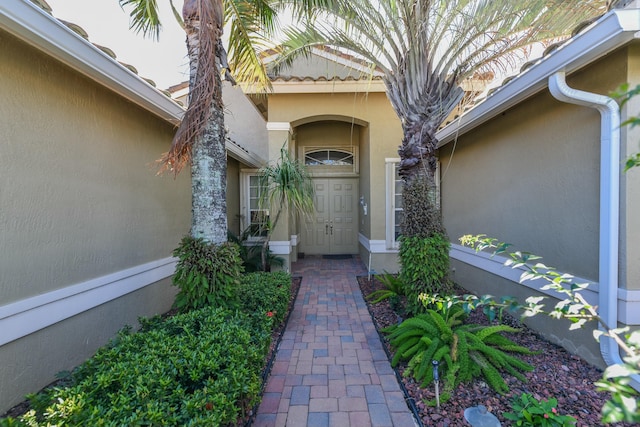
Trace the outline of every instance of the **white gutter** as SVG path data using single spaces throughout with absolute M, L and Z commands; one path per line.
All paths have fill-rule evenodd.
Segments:
M 1 0 L 0 5 L 0 28 L 6 31 L 63 63 L 157 116 L 175 125 L 179 124 L 185 110 L 164 94 L 70 29 L 36 5 L 27 0 Z
M 553 52 L 542 58 L 534 65 L 497 90 L 460 117 L 436 133 L 439 148 L 446 145 L 465 133 L 522 102 L 524 100 L 546 89 L 548 78 L 558 71 L 573 72 L 599 59 L 616 48 L 636 38 L 640 27 L 640 9 L 628 9 L 626 10 L 613 10 L 605 15 L 581 33 L 573 37 Z
M 571 88 L 566 83 L 564 71 L 559 71 L 549 77 L 549 90 L 556 99 L 563 102 L 597 109 L 601 114 L 600 193 L 599 258 L 599 315 L 609 327 L 616 328 L 618 324 L 618 285 L 619 221 L 620 154 L 620 117 L 618 104 L 610 97 Z M 619 346 L 614 339 L 607 337 L 600 337 L 600 348 L 603 358 L 607 365 L 619 364 L 623 363 Z M 640 376 L 634 374 L 631 379 L 633 388 L 640 389 Z

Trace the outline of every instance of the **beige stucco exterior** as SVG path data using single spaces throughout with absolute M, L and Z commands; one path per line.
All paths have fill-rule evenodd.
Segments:
M 351 81 L 352 89 L 336 93 L 336 82 L 316 82 L 313 89 L 301 88 L 304 93 L 279 93 L 277 89 L 269 96 L 268 109 L 268 123 L 289 124 L 291 148 L 299 159 L 303 159 L 305 147 L 355 147 L 358 161 L 356 173 L 344 171 L 330 172 L 326 170 L 312 172 L 316 176 L 329 176 L 335 178 L 356 176 L 358 180 L 359 196 L 367 206 L 366 216 L 362 205 L 358 206 L 359 253 L 367 263 L 369 252 L 361 241 L 385 240 L 385 178 L 384 171 L 386 158 L 397 157 L 397 149 L 402 137 L 401 126 L 384 93 L 378 89 L 366 93 L 367 88 L 371 88 L 371 82 L 364 80 L 359 85 Z M 270 143 L 273 147 L 272 158 L 284 141 L 282 130 L 271 130 Z M 281 230 L 280 238 L 299 234 L 299 229 Z M 389 252 L 388 256 L 395 265 L 396 252 Z M 286 91 L 295 91 L 296 82 L 292 82 Z
M 543 257 L 543 263 L 587 281 L 598 283 L 599 224 L 600 114 L 595 109 L 562 103 L 552 97 L 548 90 L 544 90 L 440 148 L 442 212 L 446 228 L 453 243 L 464 234 L 485 234 L 513 244 L 513 249 L 529 251 Z M 637 268 L 640 245 L 634 236 L 640 235 L 637 218 L 638 198 L 638 173 L 632 171 L 621 176 L 619 287 L 626 290 L 637 289 L 640 278 Z M 569 75 L 566 81 L 571 88 L 607 95 L 623 83 L 634 79 L 631 64 L 638 61 L 638 51 L 636 46 L 617 50 L 585 68 Z M 473 292 L 516 296 L 523 300 L 536 290 L 515 285 L 513 281 L 452 258 L 451 278 Z M 576 332 L 569 332 L 567 325 L 541 316 L 529 322 L 547 337 L 594 364 L 603 365 L 598 345 L 590 336 L 591 328 Z M 622 146 L 637 152 L 632 135 L 638 132 L 625 128 L 622 132 Z M 623 147 L 621 162 L 630 150 Z
M 0 242 L 0 311 L 19 303 L 36 306 L 35 299 L 66 292 L 83 283 L 90 289 L 90 281 L 168 257 L 190 226 L 190 183 L 188 170 L 176 178 L 156 176 L 155 160 L 169 147 L 175 126 L 157 118 L 1 30 L 0 91 L 3 101 L 0 105 L 2 176 L 0 187 Z M 56 372 L 72 368 L 92 354 L 126 324 L 135 325 L 137 317 L 162 313 L 170 308 L 175 291 L 168 279 L 163 279 L 19 339 L 0 345 L 0 413 L 23 399 L 25 393 L 35 391 L 54 380 Z M 63 299 L 58 299 L 55 310 L 65 311 Z

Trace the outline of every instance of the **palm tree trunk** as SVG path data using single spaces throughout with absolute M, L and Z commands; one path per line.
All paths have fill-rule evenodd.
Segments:
M 224 118 L 219 67 L 216 57 L 213 72 L 207 73 L 213 80 L 213 99 L 208 110 L 200 113 L 206 115 L 206 124 L 202 133 L 196 137 L 193 145 L 191 161 L 192 187 L 192 221 L 190 235 L 195 238 L 202 238 L 206 241 L 215 244 L 227 242 L 226 172 L 226 155 Z M 198 74 L 205 72 L 197 67 L 200 65 L 204 67 L 211 64 L 199 64 L 201 57 L 200 22 L 198 15 L 198 2 L 194 0 L 185 1 L 183 9 L 188 52 L 190 63 L 190 87 L 194 89 Z
M 409 123 L 405 121 L 403 142 L 399 150 L 401 160 L 400 165 L 400 175 L 404 181 L 403 190 L 403 207 L 404 211 L 402 229 L 403 235 L 409 237 L 417 236 L 424 237 L 430 237 L 437 233 L 445 235 L 439 203 L 439 195 L 435 179 L 437 168 L 435 126 L 428 121 L 421 123 Z
M 224 119 L 223 111 L 214 104 L 210 110 L 208 123 L 202 135 L 196 140 L 192 153 L 192 215 L 191 236 L 195 238 L 203 237 L 206 241 L 216 244 L 227 242 L 226 172 L 226 157 Z M 215 73 L 218 79 L 220 74 Z

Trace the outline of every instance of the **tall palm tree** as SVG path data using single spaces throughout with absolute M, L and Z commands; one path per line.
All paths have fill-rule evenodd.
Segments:
M 434 212 L 434 176 L 436 169 L 437 130 L 463 97 L 462 82 L 476 73 L 495 70 L 497 66 L 504 66 L 523 47 L 568 33 L 580 22 L 603 13 L 606 8 L 606 0 L 330 0 L 317 5 L 315 11 L 320 21 L 307 20 L 297 29 L 289 30 L 280 64 L 286 65 L 299 54 L 307 54 L 314 45 L 329 45 L 344 49 L 370 62 L 382 72 L 388 98 L 401 121 L 404 136 L 399 148 L 401 175 L 404 181 L 404 235 L 427 237 L 444 231 L 437 205 L 433 215 L 425 215 L 425 211 Z
M 215 245 L 227 241 L 226 180 L 226 156 L 221 74 L 234 85 L 237 79 L 264 89 L 270 85 L 264 65 L 256 51 L 269 43 L 268 39 L 278 27 L 277 14 L 284 2 L 265 0 L 185 0 L 181 15 L 175 8 L 172 0 L 168 0 L 175 16 L 185 31 L 190 68 L 189 90 L 189 106 L 172 142 L 171 148 L 161 159 L 162 170 L 167 170 L 177 174 L 187 164 L 191 164 L 192 190 L 192 221 L 190 233 L 193 238 L 201 238 Z M 130 9 L 131 29 L 157 39 L 161 28 L 157 0 L 118 0 L 121 7 Z M 290 2 L 294 13 L 302 14 L 318 1 L 314 0 L 297 0 Z M 221 39 L 224 28 L 229 30 L 228 58 Z

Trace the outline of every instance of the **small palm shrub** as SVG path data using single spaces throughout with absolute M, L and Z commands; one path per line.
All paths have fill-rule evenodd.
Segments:
M 461 383 L 470 381 L 476 377 L 483 376 L 490 387 L 502 394 L 508 392 L 509 388 L 502 376 L 502 372 L 508 373 L 522 381 L 527 381 L 521 372 L 534 370 L 532 366 L 508 353 L 534 354 L 529 350 L 515 343 L 501 334 L 505 332 L 515 332 L 519 330 L 506 325 L 487 326 L 474 324 L 463 324 L 461 319 L 464 315 L 463 309 L 455 304 L 442 313 L 431 310 L 384 329 L 395 352 L 391 362 L 394 367 L 401 361 L 407 361 L 408 365 L 405 375 L 411 375 L 424 387 L 433 382 L 432 360 L 438 360 L 444 384 L 440 401 L 447 402 L 454 387 Z
M 224 243 L 220 245 L 211 244 L 200 238 L 185 236 L 182 240 L 180 246 L 174 250 L 173 255 L 178 258 L 173 282 L 180 290 L 175 299 L 174 306 L 181 311 L 201 308 L 207 306 L 223 306 L 233 308 L 237 305 L 237 301 L 235 289 L 239 283 L 239 279 L 243 271 L 242 262 L 240 258 L 238 246 L 232 243 Z
M 371 293 L 366 297 L 372 304 L 376 304 L 384 300 L 388 299 L 391 307 L 395 312 L 401 315 L 404 314 L 406 299 L 406 284 L 398 277 L 386 272 L 384 274 L 376 277 L 384 286 L 384 288 L 375 291 Z
M 236 236 L 233 232 L 228 231 L 228 241 L 237 245 L 239 250 L 239 254 L 245 272 L 255 272 L 264 271 L 262 263 L 262 255 L 263 247 L 262 242 L 250 242 L 249 237 L 256 234 L 255 225 L 245 228 L 241 234 Z M 275 255 L 267 248 L 266 251 L 266 259 L 267 269 L 273 266 L 282 267 L 284 264 L 284 259 Z

